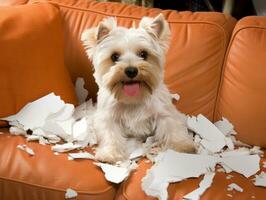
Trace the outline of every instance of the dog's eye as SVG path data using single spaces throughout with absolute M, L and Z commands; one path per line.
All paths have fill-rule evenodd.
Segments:
M 119 53 L 114 53 L 111 55 L 111 59 L 113 62 L 117 62 L 118 61 L 120 56 Z
M 140 57 L 144 60 L 146 60 L 148 56 L 148 52 L 144 50 L 143 50 L 139 52 L 138 55 Z

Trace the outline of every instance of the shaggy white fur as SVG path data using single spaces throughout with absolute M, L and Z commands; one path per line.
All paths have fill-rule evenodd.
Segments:
M 172 97 L 164 83 L 164 68 L 165 56 L 168 46 L 170 35 L 170 30 L 167 22 L 161 14 L 154 18 L 144 17 L 140 22 L 138 28 L 126 28 L 117 26 L 116 19 L 112 18 L 108 18 L 104 20 L 95 28 L 85 30 L 82 35 L 82 39 L 88 55 L 92 61 L 95 69 L 94 76 L 99 88 L 97 101 L 97 108 L 93 118 L 93 127 L 97 138 L 98 146 L 96 152 L 96 159 L 103 161 L 112 163 L 128 158 L 127 145 L 127 140 L 132 137 L 143 142 L 149 136 L 154 135 L 158 146 L 165 150 L 169 148 L 183 152 L 195 152 L 195 147 L 193 141 L 189 136 L 186 124 L 186 116 L 179 112 L 172 103 Z M 134 71 L 127 72 L 129 68 Z

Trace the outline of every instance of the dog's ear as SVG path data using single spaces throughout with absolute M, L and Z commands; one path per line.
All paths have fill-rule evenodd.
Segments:
M 117 26 L 116 19 L 112 17 L 109 17 L 100 22 L 98 26 L 94 28 L 88 29 L 83 32 L 81 36 L 81 41 L 82 41 L 87 53 L 90 58 L 92 58 L 94 50 L 98 43 L 103 39 L 108 36 L 108 35 L 111 31 L 113 29 Z
M 105 37 L 110 33 L 112 29 L 114 29 L 117 25 L 116 19 L 114 17 L 110 17 L 105 19 L 101 22 L 100 23 L 97 28 L 97 31 L 96 35 L 97 41 L 101 40 Z
M 170 36 L 170 29 L 168 23 L 165 19 L 163 15 L 164 14 L 160 14 L 154 18 L 145 17 L 140 21 L 139 28 L 143 28 L 144 29 L 154 38 L 159 41 L 162 46 L 162 47 L 167 48 L 169 42 Z

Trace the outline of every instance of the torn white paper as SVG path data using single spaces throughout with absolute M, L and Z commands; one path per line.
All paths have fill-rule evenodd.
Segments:
M 115 183 L 120 183 L 127 177 L 128 177 L 130 170 L 128 168 L 115 166 L 110 164 L 102 163 L 93 163 L 98 166 L 102 169 L 105 174 L 105 178 L 109 181 Z
M 45 123 L 43 127 L 42 128 L 43 130 L 54 134 L 62 138 L 67 141 L 71 141 L 72 139 L 72 127 L 75 122 L 75 119 L 73 118 L 71 118 L 64 121 L 60 121 L 52 120 L 45 121 Z
M 231 138 L 232 137 L 225 137 L 226 146 L 227 146 L 229 150 L 234 150 L 235 147 L 233 142 Z
M 202 181 L 200 182 L 199 186 L 200 187 L 195 190 L 184 196 L 183 198 L 189 200 L 196 200 L 200 199 L 200 196 L 211 186 L 213 179 L 215 175 L 215 173 L 213 172 L 209 172 L 205 174 Z
M 142 180 L 142 188 L 146 194 L 159 198 L 161 200 L 166 200 L 168 196 L 167 191 L 168 184 L 172 182 L 177 182 L 187 178 L 194 177 L 198 177 L 203 174 L 207 173 L 210 170 L 214 170 L 214 168 L 219 159 L 213 156 L 204 155 L 200 155 L 181 153 L 176 152 L 172 150 L 168 150 L 165 152 L 161 152 L 156 158 L 156 164 L 148 171 L 146 175 Z
M 250 153 L 251 155 L 256 154 L 260 155 L 264 153 L 259 146 L 254 146 L 250 149 Z
M 260 167 L 259 168 L 260 157 L 257 155 L 243 155 L 241 156 L 233 156 L 223 157 L 221 160 L 221 162 L 225 164 L 227 166 L 234 171 L 244 175 L 247 178 L 253 175 L 257 172 L 259 171 Z
M 239 192 L 243 192 L 243 188 L 242 188 L 238 185 L 235 183 L 230 183 L 232 184 L 228 185 L 228 189 L 226 190 L 230 191 L 235 190 Z
M 76 80 L 75 87 L 75 91 L 78 98 L 79 105 L 80 104 L 81 104 L 85 102 L 88 95 L 88 92 L 86 88 L 85 90 L 84 84 L 85 86 L 85 82 L 83 78 L 79 77 Z
M 71 143 L 57 144 L 53 146 L 52 145 L 52 149 L 51 147 L 52 151 L 57 152 L 65 152 L 73 150 L 81 147 L 81 145 L 79 144 L 74 144 L 70 142 Z
M 12 126 L 9 128 L 9 132 L 13 135 L 18 135 L 16 136 L 20 135 L 25 136 L 27 135 L 27 132 L 26 131 L 22 129 L 17 127 Z
M 215 122 L 214 125 L 226 136 L 230 135 L 233 130 L 234 126 L 225 118 L 223 116 L 222 120 Z
M 266 173 L 265 172 L 261 172 L 260 174 L 255 176 L 255 180 L 254 184 L 255 186 L 259 186 L 266 187 Z
M 241 147 L 235 150 L 228 150 L 221 153 L 220 152 L 220 156 L 224 157 L 233 156 L 249 155 L 250 155 L 250 150 L 248 148 L 244 147 Z
M 78 196 L 77 192 L 74 190 L 70 188 L 69 187 L 66 191 L 65 195 L 65 199 L 68 199 L 73 198 Z
M 88 125 L 86 119 L 87 118 L 83 118 L 80 120 L 75 122 L 73 126 L 73 139 L 77 141 L 84 141 L 85 139 L 88 135 Z
M 48 116 L 46 120 L 49 121 L 49 120 L 54 121 L 63 121 L 67 120 L 71 118 L 75 110 L 75 109 L 74 105 L 70 104 L 65 104 L 62 109 L 57 112 L 52 114 Z
M 224 146 L 226 145 L 225 138 L 224 134 L 213 124 L 206 118 L 202 115 L 200 114 L 196 117 L 188 117 L 187 122 L 188 127 L 200 136 L 202 139 L 200 142 L 200 144 L 206 148 L 208 150 L 213 153 L 221 151 Z
M 82 152 L 78 153 L 69 153 L 68 155 L 74 159 L 90 159 L 95 160 L 95 159 L 94 155 L 91 154 L 87 152 Z
M 24 144 L 25 145 L 17 145 L 17 149 L 19 149 L 28 153 L 29 155 L 34 156 L 35 154 L 33 150 Z
M 29 129 L 33 130 L 34 128 L 38 128 L 43 126 L 47 117 L 50 115 L 59 111 L 64 107 L 65 103 L 61 100 L 59 96 L 55 96 L 54 92 L 49 94 L 37 100 L 30 103 L 29 103 L 20 110 L 17 114 L 4 118 L 2 118 L 2 120 L 13 121 L 18 121 L 24 128 L 24 130 L 29 130 Z
M 38 141 L 41 136 L 37 135 L 28 135 L 26 140 L 29 141 L 36 141 L 37 140 Z

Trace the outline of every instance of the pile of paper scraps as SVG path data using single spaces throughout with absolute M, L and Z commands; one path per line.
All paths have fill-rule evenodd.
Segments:
M 235 137 L 236 133 L 233 126 L 228 120 L 224 118 L 214 124 L 202 115 L 188 117 L 187 122 L 188 127 L 192 133 L 199 152 L 195 154 L 179 153 L 172 150 L 161 152 L 154 145 L 153 137 L 148 137 L 145 143 L 141 144 L 133 140 L 129 140 L 129 148 L 130 156 L 127 161 L 119 162 L 114 165 L 98 162 L 93 155 L 87 152 L 73 153 L 68 154 L 68 160 L 81 159 L 90 159 L 94 160 L 96 165 L 100 167 L 105 174 L 105 178 L 109 181 L 115 183 L 120 183 L 127 178 L 132 170 L 136 170 L 138 167 L 137 160 L 145 157 L 155 164 L 148 170 L 146 175 L 142 180 L 142 188 L 147 195 L 154 196 L 161 200 L 166 200 L 168 197 L 167 188 L 169 183 L 178 182 L 190 178 L 194 178 L 203 175 L 203 179 L 200 183 L 198 188 L 183 197 L 188 200 L 197 200 L 212 184 L 213 179 L 217 170 L 227 173 L 234 171 L 248 178 L 256 174 L 260 169 L 259 163 L 260 157 L 263 153 L 258 146 L 252 147 L 239 141 Z M 47 95 L 31 103 L 29 103 L 16 114 L 2 119 L 8 121 L 11 126 L 10 133 L 14 135 L 21 135 L 25 136 L 27 141 L 38 141 L 41 145 L 52 144 L 51 148 L 56 154 L 95 145 L 97 141 L 91 126 L 94 111 L 96 109 L 91 100 L 85 102 L 88 93 L 84 88 L 84 79 L 77 79 L 76 86 L 76 91 L 81 106 L 75 107 L 71 104 L 66 103 L 53 93 Z M 266 173 L 262 172 L 254 178 L 254 185 L 266 187 Z M 26 152 L 32 156 L 37 156 L 32 149 L 21 143 L 17 148 Z M 241 192 L 245 192 L 241 187 L 234 183 L 228 185 L 228 190 L 235 190 Z M 71 198 L 77 196 L 77 192 L 69 188 L 66 193 L 65 198 Z M 180 96 L 174 95 L 172 96 L 178 100 Z M 64 144 L 56 144 L 63 140 Z M 217 169 L 217 164 L 222 168 Z M 228 174 L 228 179 L 232 178 Z M 31 130 L 31 134 L 27 133 Z

